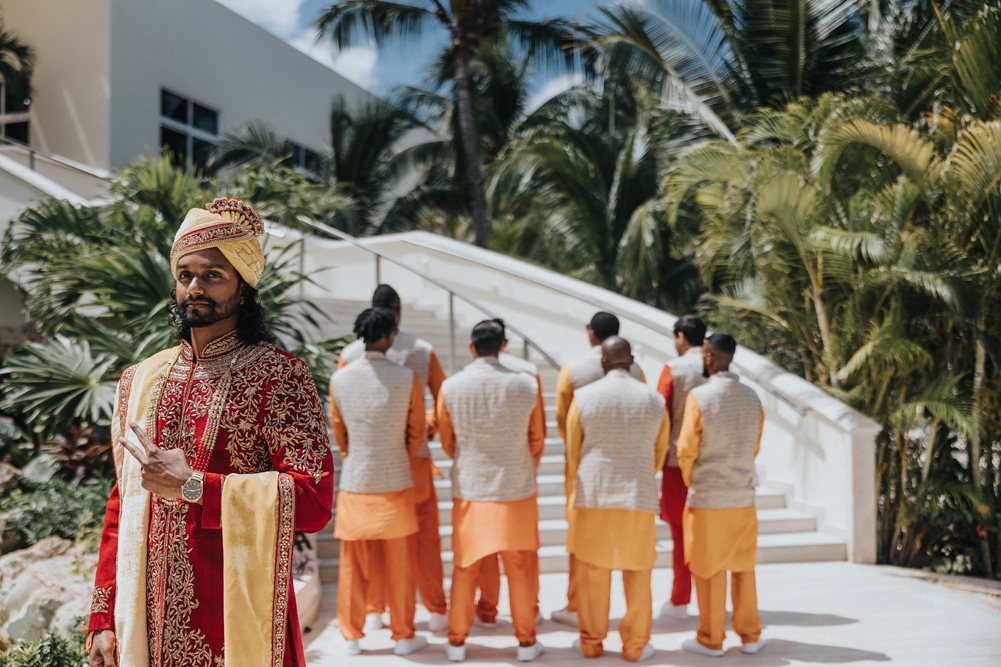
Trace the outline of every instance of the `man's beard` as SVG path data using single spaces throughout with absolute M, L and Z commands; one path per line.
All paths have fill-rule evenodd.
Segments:
M 206 327 L 228 318 L 237 312 L 239 304 L 239 291 L 231 298 L 220 305 L 206 295 L 195 299 L 189 296 L 182 299 L 178 305 L 179 316 L 182 323 L 189 328 L 201 328 Z M 193 301 L 208 305 L 207 310 L 200 311 L 192 311 L 187 308 Z
M 702 374 L 704 378 L 709 378 L 710 374 L 707 367 L 706 367 L 704 363 Z

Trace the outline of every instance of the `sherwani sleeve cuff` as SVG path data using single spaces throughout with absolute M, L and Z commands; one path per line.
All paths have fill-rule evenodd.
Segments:
M 203 483 L 203 490 L 201 524 L 203 529 L 221 529 L 222 502 L 222 490 L 224 475 L 216 473 L 206 473 Z

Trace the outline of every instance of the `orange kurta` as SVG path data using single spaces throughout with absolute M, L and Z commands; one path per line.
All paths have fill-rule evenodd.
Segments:
M 453 566 L 467 567 L 489 554 L 507 551 L 539 550 L 538 525 L 539 518 L 537 494 L 528 498 L 504 502 L 490 502 L 470 501 L 454 498 L 452 518 L 453 532 Z M 528 436 L 530 453 L 536 461 L 540 461 L 545 444 L 544 407 L 540 397 L 530 419 Z M 439 395 L 435 419 L 443 450 L 448 456 L 454 458 L 456 441 L 454 431 L 443 395 Z
M 652 568 L 656 560 L 656 533 L 655 514 L 637 510 L 584 508 L 571 510 L 568 530 L 567 549 L 575 558 L 607 569 L 620 570 L 643 570 Z M 584 436 L 580 418 L 575 401 L 570 406 L 567 418 L 567 470 L 570 479 L 575 479 L 579 464 Z M 670 438 L 670 416 L 666 414 L 657 436 L 655 451 L 654 470 L 662 469 L 666 456 Z M 568 501 L 568 506 L 573 508 L 576 492 L 574 488 Z
M 756 561 L 758 525 L 755 506 L 732 509 L 711 509 L 686 507 L 684 511 L 684 545 L 686 560 L 693 575 L 707 580 L 722 571 L 741 572 L 754 570 Z M 696 399 L 690 394 L 686 401 L 682 429 L 678 439 L 678 459 L 685 485 L 690 485 L 693 471 L 699 453 L 703 428 L 702 414 Z M 755 456 L 759 451 L 764 418 L 762 414 Z
M 414 487 L 397 491 L 367 494 L 339 491 L 336 506 L 334 536 L 343 540 L 365 540 L 394 539 L 415 533 L 418 528 L 414 504 Z M 425 431 L 423 397 L 418 379 L 414 376 L 407 422 L 407 451 L 412 458 L 424 443 Z M 331 396 L 330 405 L 331 427 L 336 441 L 344 456 L 349 455 L 349 434 L 335 402 Z

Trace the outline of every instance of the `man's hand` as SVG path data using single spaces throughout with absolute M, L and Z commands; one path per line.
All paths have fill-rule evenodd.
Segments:
M 115 656 L 116 637 L 113 630 L 98 631 L 94 633 L 90 650 L 89 663 L 89 667 L 116 667 Z
M 142 478 L 142 485 L 144 489 L 164 498 L 182 498 L 182 486 L 192 477 L 193 469 L 188 465 L 183 449 L 165 450 L 158 448 L 136 422 L 130 422 L 130 426 L 142 445 L 142 449 L 124 438 L 120 438 L 120 442 L 138 461 L 143 469 Z

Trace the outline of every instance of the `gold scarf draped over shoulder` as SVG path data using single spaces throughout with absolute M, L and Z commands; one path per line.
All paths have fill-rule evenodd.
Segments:
M 223 541 L 224 635 L 226 664 L 230 667 L 278 667 L 283 664 L 287 646 L 288 611 L 295 514 L 294 480 L 289 474 L 270 472 L 227 475 L 223 483 L 221 528 Z M 118 397 L 118 419 L 112 420 L 113 455 L 121 500 L 117 557 L 115 626 L 120 667 L 149 667 L 146 601 L 147 549 L 151 503 L 150 493 L 142 488 L 142 467 L 117 440 L 122 436 L 139 445 L 128 423 L 137 422 L 153 438 L 156 433 L 158 408 L 167 377 L 180 352 L 178 347 L 157 354 L 129 370 L 131 382 L 121 384 Z

